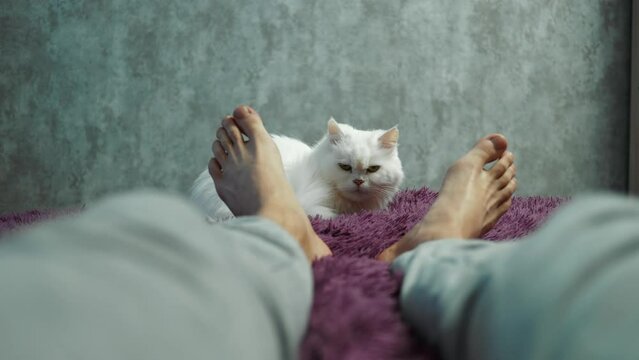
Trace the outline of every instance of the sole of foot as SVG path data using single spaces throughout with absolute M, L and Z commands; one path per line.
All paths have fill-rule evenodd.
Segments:
M 453 164 L 449 169 L 445 177 L 438 197 L 422 220 L 395 244 L 382 252 L 377 258 L 384 261 L 391 261 L 400 255 L 427 241 L 450 238 L 465 239 L 478 237 L 489 231 L 510 207 L 517 184 L 513 153 L 507 151 L 508 143 L 502 134 L 491 134 L 479 140 L 474 147 Z M 494 162 L 489 169 L 485 167 Z

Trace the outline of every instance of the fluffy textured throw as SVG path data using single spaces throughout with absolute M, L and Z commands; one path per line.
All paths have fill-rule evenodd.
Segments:
M 377 254 L 396 241 L 424 216 L 437 196 L 436 192 L 423 188 L 401 191 L 386 210 L 345 215 L 329 220 L 314 218 L 312 223 L 316 231 L 333 251 L 334 256 L 314 262 L 315 294 L 309 327 L 301 349 L 300 358 L 307 359 L 438 359 L 436 351 L 426 347 L 400 317 L 398 297 L 402 279 L 388 271 L 388 265 L 373 259 Z M 565 199 L 546 197 L 515 197 L 511 208 L 483 238 L 496 241 L 520 238 L 537 228 Z M 69 211 L 35 211 L 0 216 L 0 233 Z

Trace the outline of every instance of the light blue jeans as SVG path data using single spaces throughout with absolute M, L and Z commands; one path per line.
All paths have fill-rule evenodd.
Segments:
M 425 339 L 438 345 L 446 359 L 482 359 L 501 360 L 551 359 L 572 360 L 595 359 L 639 359 L 639 201 L 612 196 L 596 196 L 576 200 L 561 210 L 538 232 L 517 242 L 495 243 L 477 240 L 440 240 L 424 244 L 397 259 L 392 268 L 405 274 L 401 297 L 403 315 Z
M 0 358 L 9 360 L 28 359 L 135 359 L 171 359 L 175 360 L 214 359 L 295 359 L 297 349 L 306 328 L 312 297 L 312 275 L 310 266 L 300 247 L 282 228 L 263 218 L 248 217 L 213 226 L 205 221 L 205 216 L 184 199 L 153 192 L 139 192 L 111 198 L 75 217 L 48 222 L 0 241 Z
M 107 199 L 79 215 L 42 224 L 0 240 L 0 357 L 6 359 L 294 359 L 306 327 L 312 299 L 312 277 L 310 267 L 297 243 L 277 225 L 263 218 L 248 217 L 217 225 L 206 224 L 204 216 L 183 199 L 154 192 L 139 192 Z M 560 212 L 541 230 L 525 240 L 499 244 L 473 240 L 442 240 L 426 243 L 396 260 L 392 269 L 405 274 L 401 297 L 402 314 L 427 341 L 438 343 L 446 359 L 635 359 L 639 357 L 639 206 L 638 202 L 614 197 L 594 197 L 577 201 Z

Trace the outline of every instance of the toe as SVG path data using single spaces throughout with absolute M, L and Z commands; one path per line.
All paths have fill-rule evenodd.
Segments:
M 231 141 L 235 144 L 242 144 L 243 142 L 242 135 L 238 127 L 235 122 L 235 119 L 231 116 L 226 116 L 222 121 L 222 125 Z
M 512 205 L 512 197 L 506 199 L 500 204 L 499 204 L 495 211 L 495 214 L 498 216 L 496 217 L 500 217 L 508 211 L 508 210 Z
M 503 155 L 488 172 L 496 179 L 502 176 L 513 163 L 514 160 L 512 152 L 506 151 Z
M 492 134 L 479 140 L 473 148 L 467 155 L 474 161 L 480 162 L 482 166 L 487 163 L 494 161 L 501 157 L 506 150 L 507 146 L 507 140 L 502 134 Z
M 266 131 L 263 125 L 261 118 L 257 112 L 248 106 L 238 106 L 234 111 L 233 116 L 236 121 L 235 122 L 242 132 L 250 138 L 259 135 L 266 133 Z
M 226 160 L 228 155 L 222 146 L 219 140 L 215 140 L 212 146 L 212 151 L 214 156 L 217 160 L 219 162 L 223 162 Z
M 497 178 L 495 181 L 497 189 L 500 190 L 507 186 L 510 182 L 515 176 L 516 169 L 514 164 L 512 164 L 504 173 L 501 177 Z
M 512 197 L 506 199 L 497 205 L 495 207 L 491 212 L 490 216 L 487 223 L 483 227 L 481 232 L 482 236 L 492 229 L 503 215 L 508 211 L 512 204 Z
M 516 178 L 512 178 L 506 185 L 504 188 L 499 191 L 501 197 L 505 198 L 509 198 L 513 195 L 516 190 L 517 186 L 517 180 Z
M 230 151 L 233 145 L 233 142 L 230 137 L 226 131 L 223 127 L 219 127 L 216 133 L 216 137 L 220 144 L 227 153 Z
M 220 164 L 216 158 L 212 158 L 209 160 L 208 169 L 209 173 L 215 181 L 222 178 L 222 169 Z
M 511 199 L 515 191 L 517 186 L 517 182 L 515 178 L 513 178 L 505 184 L 502 188 L 497 190 L 495 194 L 491 199 L 489 204 L 489 208 L 495 208 L 499 207 L 502 203 Z

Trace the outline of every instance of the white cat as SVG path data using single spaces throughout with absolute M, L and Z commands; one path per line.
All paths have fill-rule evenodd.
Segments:
M 398 129 L 394 127 L 386 131 L 382 130 L 362 131 L 345 124 L 338 124 L 332 117 L 328 122 L 328 133 L 312 148 L 298 140 L 283 136 L 272 136 L 280 152 L 287 177 L 292 186 L 301 205 L 307 214 L 313 216 L 332 217 L 338 214 L 384 208 L 399 189 L 404 176 L 397 149 Z M 191 191 L 192 198 L 206 213 L 212 219 L 219 220 L 232 217 L 232 213 L 217 195 L 213 181 L 206 169 L 195 181 Z

